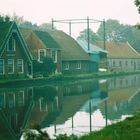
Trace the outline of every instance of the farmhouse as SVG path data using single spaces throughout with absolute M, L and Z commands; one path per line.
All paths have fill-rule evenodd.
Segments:
M 32 70 L 32 58 L 24 40 L 15 22 L 10 22 L 6 21 L 8 22 L 0 22 L 0 77 L 15 77 L 32 76 L 33 71 Z
M 55 63 L 56 67 L 56 72 L 61 72 L 61 50 L 58 46 L 58 45 L 47 32 L 31 30 L 32 29 L 22 29 L 21 27 L 21 31 L 28 46 L 34 61 L 36 61 L 40 63 L 43 63 L 43 59 L 48 57 L 52 58 L 54 63 Z
M 109 70 L 114 71 L 135 71 L 140 70 L 140 54 L 135 50 L 134 49 L 128 42 L 126 43 L 120 43 L 110 42 L 106 42 L 106 49 L 108 52 L 107 58 L 108 60 L 107 66 Z M 101 42 L 97 42 L 98 46 L 103 47 L 102 43 Z
M 48 31 L 48 32 L 58 44 L 59 46 L 62 50 L 62 73 L 66 74 L 73 73 L 82 73 L 93 72 L 97 72 L 98 70 L 98 65 L 95 61 L 91 61 L 89 56 L 80 46 L 74 39 L 62 31 L 58 30 L 54 30 L 56 31 Z

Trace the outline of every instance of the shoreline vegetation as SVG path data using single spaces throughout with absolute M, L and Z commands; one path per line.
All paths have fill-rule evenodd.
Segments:
M 60 74 L 52 75 L 48 77 L 44 77 L 30 78 L 26 78 L 20 77 L 22 78 L 16 78 L 16 77 L 11 79 L 9 78 L 4 78 L 0 79 L 0 87 L 5 86 L 16 86 L 14 85 L 19 86 L 34 85 L 51 84 L 55 84 L 61 82 L 72 81 L 81 80 L 97 78 L 99 79 L 100 78 L 106 78 L 119 76 L 123 76 L 135 74 L 140 74 L 140 71 L 137 71 L 133 72 L 106 72 L 92 73 L 78 74 L 74 74 L 64 75 Z

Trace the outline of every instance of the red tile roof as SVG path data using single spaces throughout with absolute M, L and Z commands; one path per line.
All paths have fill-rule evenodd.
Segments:
M 129 43 L 118 43 L 110 42 L 106 42 L 106 49 L 108 52 L 108 58 L 140 58 L 140 54 L 134 50 L 135 49 L 131 47 Z M 102 48 L 103 48 L 103 42 L 97 42 L 97 45 Z

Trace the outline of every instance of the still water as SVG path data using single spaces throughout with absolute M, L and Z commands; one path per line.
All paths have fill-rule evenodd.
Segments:
M 32 124 L 39 124 L 43 130 L 47 130 L 51 138 L 56 134 L 64 133 L 71 134 L 82 135 L 91 131 L 98 130 L 110 124 L 124 119 L 128 116 L 133 115 L 140 107 L 140 75 L 130 75 L 132 76 L 114 77 L 116 78 L 102 79 L 84 80 L 68 82 L 61 82 L 49 85 L 45 84 L 40 86 L 29 85 L 31 86 L 14 87 L 10 88 L 11 87 L 0 87 L 0 139 L 9 140 L 15 139 L 19 140 L 22 134 L 22 130 L 29 127 Z

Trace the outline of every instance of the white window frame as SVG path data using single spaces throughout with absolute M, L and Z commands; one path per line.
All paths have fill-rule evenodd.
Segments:
M 18 73 L 23 73 L 24 71 L 24 66 L 23 59 L 17 59 L 17 71 Z M 23 62 L 22 63 L 22 71 L 20 72 L 18 70 L 18 65 L 19 67 L 18 62 L 19 61 Z
M 44 57 L 46 57 L 46 50 L 44 49 L 38 49 L 38 61 L 41 62 L 42 62 L 41 59 L 41 55 L 40 54 L 42 50 L 44 53 Z
M 4 66 L 4 59 L 0 59 L 1 62 L 2 60 L 3 66 L 3 73 L 0 73 L 0 75 L 4 75 L 5 71 Z
M 8 62 L 10 60 L 12 60 L 13 61 L 12 65 L 13 63 L 13 69 L 12 67 L 13 71 L 11 72 L 8 71 L 8 74 L 14 74 L 14 63 L 14 59 L 8 59 L 7 62 L 7 69 L 9 65 Z
M 76 65 L 76 69 L 81 69 L 81 62 L 77 62 Z
M 64 64 L 64 68 L 65 70 L 69 70 L 69 63 L 67 62 L 65 63 Z
M 13 36 L 11 36 L 12 40 L 11 46 L 12 44 L 12 50 L 9 49 L 10 45 L 9 46 L 10 41 L 9 43 L 10 39 L 8 39 L 7 46 L 7 50 L 8 52 L 12 52 L 16 51 L 16 42 Z
M 55 64 L 56 62 L 57 64 L 57 50 L 52 50 L 51 52 L 51 56 Z M 55 55 L 54 60 L 53 58 L 53 51 Z

